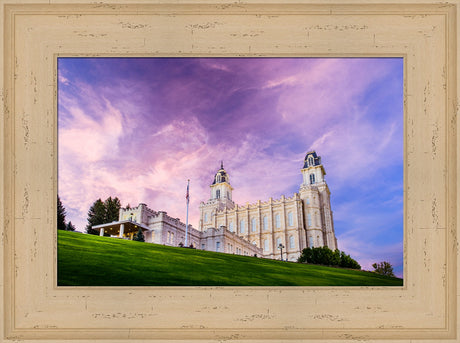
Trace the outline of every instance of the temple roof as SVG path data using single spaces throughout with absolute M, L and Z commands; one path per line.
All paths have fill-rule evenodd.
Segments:
M 221 166 L 220 168 L 215 175 L 213 180 L 212 185 L 225 182 L 229 183 L 229 180 L 227 172 L 224 170 L 223 165 L 223 161 L 221 161 Z
M 318 157 L 316 153 L 313 149 L 313 151 L 309 151 L 306 155 L 304 160 L 304 164 L 303 168 L 308 168 L 308 167 L 321 165 L 321 158 L 319 155 Z M 313 163 L 309 163 L 309 157 L 312 157 L 312 159 Z

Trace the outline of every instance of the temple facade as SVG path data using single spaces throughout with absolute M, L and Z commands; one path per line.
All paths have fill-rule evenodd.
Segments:
M 155 211 L 147 207 L 146 204 L 141 203 L 137 207 L 121 208 L 119 212 L 119 220 L 111 223 L 107 223 L 91 227 L 95 230 L 99 231 L 99 234 L 124 239 L 132 240 L 140 229 L 143 233 L 145 242 L 173 246 L 184 246 L 186 231 L 188 232 L 188 244 L 194 248 L 211 251 L 251 256 L 257 255 L 258 257 L 262 257 L 262 251 L 259 247 L 255 246 L 234 233 L 229 231 L 225 227 L 213 228 L 209 228 L 203 231 L 196 230 L 192 225 L 189 225 L 187 231 L 186 226 L 179 218 L 170 217 L 165 211 Z
M 296 261 L 304 248 L 326 246 L 333 250 L 337 249 L 337 242 L 334 231 L 333 218 L 330 202 L 330 192 L 324 177 L 326 174 L 320 158 L 314 150 L 306 154 L 301 172 L 302 176 L 302 182 L 299 188 L 299 192 L 287 197 L 283 196 L 275 201 L 271 198 L 265 201 L 259 200 L 255 203 L 242 206 L 234 203 L 232 199 L 233 188 L 230 183 L 229 176 L 221 163 L 221 168 L 217 172 L 210 187 L 210 200 L 200 203 L 200 212 L 199 231 L 205 231 L 213 227 L 223 227 L 255 246 L 261 248 L 263 257 L 274 259 L 281 259 L 281 248 L 283 248 L 283 260 Z
M 301 171 L 302 179 L 298 193 L 275 200 L 271 198 L 242 206 L 235 203 L 232 199 L 233 188 L 230 183 L 229 175 L 221 164 L 211 183 L 209 200 L 200 203 L 200 213 L 199 228 L 195 229 L 192 225 L 188 225 L 188 237 L 187 242 L 197 249 L 251 256 L 296 261 L 304 248 L 326 246 L 333 250 L 337 249 L 337 241 L 335 236 L 329 189 L 324 177 L 326 174 L 320 158 L 315 151 L 310 151 L 305 157 Z M 95 226 L 92 229 L 99 230 L 100 234 L 127 239 L 132 239 L 139 229 L 143 231 L 146 242 L 175 246 L 180 246 L 185 243 L 186 225 L 177 218 L 172 218 L 163 211 L 155 211 L 141 203 L 135 208 L 120 208 L 118 221 Z

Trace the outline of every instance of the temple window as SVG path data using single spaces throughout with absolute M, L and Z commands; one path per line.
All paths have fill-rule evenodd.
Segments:
M 280 215 L 278 214 L 276 214 L 275 218 L 276 228 L 280 228 L 281 225 L 279 224 L 281 223 L 280 220 Z
M 267 239 L 265 239 L 264 242 L 264 251 L 268 251 L 269 249 L 269 243 Z

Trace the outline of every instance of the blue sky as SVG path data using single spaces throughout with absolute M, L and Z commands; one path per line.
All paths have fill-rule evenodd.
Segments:
M 403 254 L 403 60 L 399 58 L 200 58 L 59 58 L 58 63 L 59 87 L 58 104 L 59 194 L 68 213 L 67 218 L 83 232 L 89 207 L 96 199 L 118 196 L 124 205 L 143 202 L 153 209 L 165 211 L 185 222 L 185 191 L 187 179 L 191 180 L 190 222 L 198 228 L 199 202 L 209 199 L 209 185 L 222 160 L 230 177 L 235 202 L 241 205 L 297 193 L 302 180 L 300 171 L 307 151 L 314 150 L 321 156 L 330 190 L 335 229 L 339 247 L 358 260 L 364 269 L 370 269 L 373 262 L 388 261 L 393 264 L 398 275 L 402 276 Z

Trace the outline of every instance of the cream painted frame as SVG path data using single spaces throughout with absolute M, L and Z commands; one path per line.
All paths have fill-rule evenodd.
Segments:
M 2 245 L 0 283 L 2 290 L 0 314 L 1 339 L 6 342 L 25 340 L 29 342 L 74 340 L 84 342 L 107 339 L 121 342 L 170 340 L 187 341 L 248 341 L 283 340 L 320 342 L 341 340 L 451 342 L 459 341 L 457 211 L 457 133 L 458 95 L 457 46 L 459 11 L 456 1 L 438 3 L 423 1 L 388 2 L 384 5 L 371 1 L 295 1 L 289 4 L 271 0 L 215 4 L 207 0 L 198 5 L 188 1 L 110 1 L 92 4 L 58 1 L 42 4 L 36 0 L 5 0 L 1 3 L 3 55 L 2 100 L 4 109 L 0 127 L 2 147 L 0 154 L 2 201 L 0 212 Z M 404 287 L 252 287 L 114 287 L 74 288 L 56 287 L 56 235 L 54 229 L 57 185 L 56 164 L 56 56 L 112 56 L 116 55 L 175 56 L 397 56 L 405 58 L 405 172 Z

